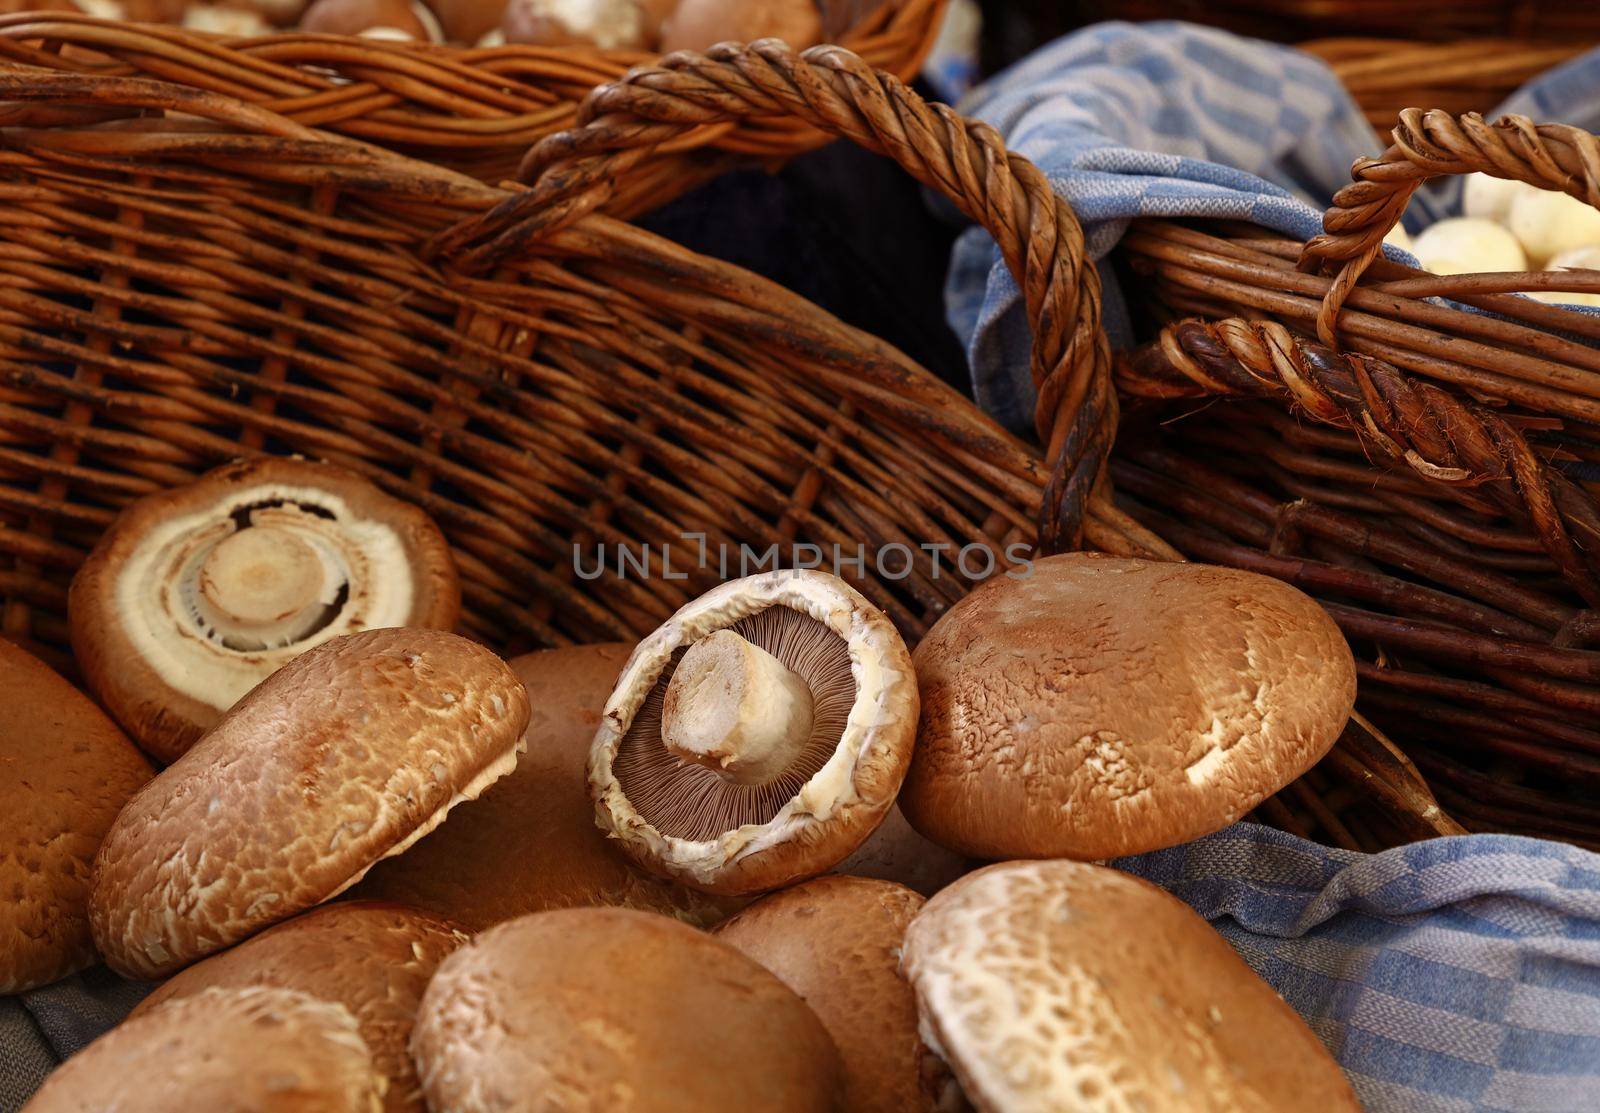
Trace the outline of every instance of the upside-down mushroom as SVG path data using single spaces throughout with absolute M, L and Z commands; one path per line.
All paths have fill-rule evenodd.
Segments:
M 641 866 L 708 892 L 741 895 L 765 891 L 826 872 L 864 843 L 892 805 L 911 755 L 919 700 L 906 646 L 886 616 L 840 579 L 813 570 L 783 570 L 731 581 L 686 605 L 640 644 L 619 677 L 590 751 L 589 781 L 599 823 Z
M 141 748 L 166 763 L 176 759 L 237 700 L 288 661 L 334 637 L 366 629 L 407 626 L 449 629 L 459 616 L 460 594 L 456 569 L 443 535 L 421 510 L 386 495 L 366 480 L 337 467 L 294 459 L 266 458 L 223 466 L 189 485 L 148 496 L 122 511 L 73 580 L 68 605 L 73 649 L 90 688 Z

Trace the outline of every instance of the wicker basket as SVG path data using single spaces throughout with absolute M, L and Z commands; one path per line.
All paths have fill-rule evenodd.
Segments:
M 26 104 L 40 122 L 12 129 L 0 154 L 0 581 L 3 632 L 61 656 L 65 584 L 117 506 L 244 452 L 300 452 L 341 462 L 429 510 L 448 532 L 464 574 L 467 630 L 509 653 L 536 644 L 638 636 L 723 575 L 714 562 L 664 569 L 659 547 L 698 533 L 711 545 L 905 546 L 905 561 L 841 568 L 913 638 L 972 584 L 947 554 L 974 544 L 998 553 L 1036 538 L 1166 558 L 1174 551 L 1103 498 L 1091 497 L 1116 418 L 1095 276 L 1073 215 L 1031 163 L 1007 153 L 994 131 L 923 101 L 837 47 L 795 55 L 769 44 L 672 59 L 595 93 L 587 130 L 546 141 L 530 164 L 535 171 L 562 155 L 529 193 L 506 192 L 444 169 L 310 129 L 256 106 L 171 83 L 0 66 L 0 98 Z M 1037 329 L 1033 361 L 1052 466 L 902 354 L 765 281 L 593 212 L 651 147 L 708 122 L 783 114 L 885 153 L 992 230 L 1022 283 Z M 1262 808 L 1263 817 L 1328 841 L 1370 847 L 1455 829 L 1401 753 L 1359 722 L 1320 767 Z M 650 575 L 614 568 L 592 583 L 576 575 L 572 548 L 602 542 L 644 552 Z M 149 113 L 111 126 L 82 123 L 80 113 L 109 104 Z
M 0 60 L 98 76 L 146 76 L 243 100 L 301 124 L 375 143 L 494 183 L 512 177 L 530 145 L 577 122 L 580 102 L 592 88 L 654 58 L 635 51 L 517 46 L 472 49 L 300 33 L 230 39 L 163 25 L 131 24 L 51 11 L 0 17 Z M 654 207 L 740 162 L 782 160 L 822 144 L 825 134 L 792 118 L 775 118 L 707 124 L 689 131 L 631 176 L 610 207 L 624 217 Z M 946 0 L 837 0 L 826 5 L 834 38 L 874 66 L 908 80 L 916 74 L 938 31 Z M 105 115 L 127 106 L 102 106 Z
M 1428 104 L 1455 115 L 1491 111 L 1528 81 L 1592 48 L 1600 38 L 1599 23 L 1590 34 L 1559 41 L 1523 41 L 1500 38 L 1463 40 L 1446 43 L 1417 42 L 1403 39 L 1327 38 L 1300 44 L 1301 48 L 1322 58 L 1336 72 L 1376 129 L 1387 129 L 1408 105 Z
M 1600 204 L 1600 140 L 1571 127 L 1407 110 L 1381 158 L 1361 160 L 1325 218 L 1325 233 L 1303 247 L 1250 228 L 1155 222 L 1137 224 L 1123 243 L 1123 263 L 1142 277 L 1161 338 L 1120 363 L 1118 386 L 1152 411 L 1126 423 L 1114 470 L 1124 508 L 1193 557 L 1277 574 L 1320 597 L 1358 649 L 1362 708 L 1415 758 L 1448 808 L 1470 827 L 1527 832 L 1600 846 L 1600 813 L 1592 806 L 1600 768 L 1600 522 L 1593 466 L 1600 449 L 1600 319 L 1508 294 L 1533 288 L 1600 291 L 1597 272 L 1436 277 L 1385 261 L 1377 248 L 1418 184 L 1431 177 L 1475 171 L 1518 178 Z M 1255 399 L 1206 407 L 1199 401 L 1220 396 Z M 1430 300 L 1446 296 L 1496 316 Z
M 1233 31 L 1279 41 L 1295 41 L 1334 35 L 1382 36 L 1447 41 L 1468 37 L 1594 41 L 1600 38 L 1600 7 L 1586 2 L 1555 0 L 1075 0 L 1074 6 L 1084 23 L 1113 18 L 1130 20 L 1183 19 L 1223 27 Z

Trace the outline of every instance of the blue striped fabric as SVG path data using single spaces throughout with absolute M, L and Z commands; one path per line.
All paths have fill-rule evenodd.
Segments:
M 1330 69 L 1304 52 L 1183 23 L 1103 23 L 1063 38 L 979 87 L 958 108 L 997 126 L 1011 147 L 1038 163 L 1084 224 L 1091 256 L 1103 259 L 1134 217 L 1206 217 L 1245 220 L 1301 240 L 1314 234 L 1332 194 L 1347 182 L 1354 157 L 1375 154 L 1384 146 Z M 972 228 L 960 238 L 952 259 L 946 295 L 948 321 L 967 345 L 975 396 L 984 409 L 1014 430 L 1030 430 L 1035 396 L 1028 369 L 1029 332 L 1020 293 L 985 231 Z M 1502 108 L 1600 131 L 1600 50 L 1549 72 Z M 1405 216 L 1412 232 L 1451 210 L 1460 194 L 1457 182 L 1417 198 Z M 1108 268 L 1103 268 L 1107 328 L 1116 346 L 1132 342 L 1124 298 Z
M 1373 855 L 1330 849 L 1270 828 L 1242 824 L 1177 848 L 1112 863 L 1157 883 L 1195 907 L 1304 1018 L 1339 1060 L 1369 1113 L 1470 1113 L 1593 1113 L 1600 1108 L 1600 856 L 1564 844 L 1520 837 L 1482 835 L 1434 839 Z

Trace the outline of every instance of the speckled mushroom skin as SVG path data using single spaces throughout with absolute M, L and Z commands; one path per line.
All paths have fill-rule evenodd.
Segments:
M 1096 866 L 1061 860 L 1005 863 L 971 873 L 930 900 L 907 930 L 902 967 L 915 990 L 924 1037 L 951 1064 L 969 1101 L 983 1113 L 1043 1113 L 1142 1110 L 1146 1113 L 1281 1113 L 1286 1110 L 1357 1113 L 1360 1107 L 1336 1063 L 1297 1014 L 1186 904 L 1141 879 Z
M 912 824 L 935 842 L 977 858 L 1066 857 L 1090 861 L 1144 852 L 1195 839 L 1230 824 L 1316 763 L 1338 739 L 1354 702 L 1356 683 L 1352 655 L 1337 626 L 1311 598 L 1274 579 L 1225 568 L 1074 553 L 1037 561 L 1028 579 L 993 579 L 949 610 L 919 645 L 914 658 L 923 698 L 919 741 L 899 804 Z
M 840 579 L 814 570 L 791 568 L 726 582 L 680 609 L 638 645 L 624 667 L 606 707 L 590 752 L 588 779 L 597 822 L 637 863 L 658 874 L 713 894 L 752 896 L 828 872 L 862 845 L 891 809 L 910 763 L 917 728 L 918 688 L 909 652 L 888 617 Z M 848 643 L 857 696 L 836 753 L 768 823 L 739 826 L 707 841 L 665 835 L 636 811 L 614 773 L 614 763 L 621 739 L 676 650 L 775 604 L 787 606 L 824 624 Z
M 162 523 L 237 499 L 242 489 L 326 491 L 347 507 L 352 519 L 384 522 L 397 533 L 413 575 L 413 607 L 408 615 L 393 625 L 453 629 L 460 614 L 460 590 L 457 569 L 441 531 L 421 509 L 391 497 L 354 472 L 328 464 L 284 457 L 260 457 L 230 463 L 205 474 L 193 483 L 148 495 L 125 508 L 104 534 L 75 576 L 69 592 L 69 621 L 73 652 L 88 686 L 135 741 L 156 760 L 168 764 L 183 754 L 203 733 L 219 721 L 231 702 L 204 701 L 173 689 L 149 663 L 118 616 L 118 576 L 144 538 Z M 242 660 L 259 662 L 263 679 L 301 650 L 237 654 Z
M 380 902 L 347 902 L 322 906 L 267 930 L 237 946 L 190 967 L 163 983 L 129 1015 L 136 1018 L 170 1001 L 191 997 L 209 988 L 267 987 L 294 990 L 345 1006 L 354 1017 L 375 1066 L 388 1082 L 384 1105 L 386 1113 L 425 1113 L 426 1109 L 408 1047 L 417 1006 L 438 964 L 470 937 L 436 916 L 400 905 Z
M 487 931 L 443 962 L 423 1000 L 412 1043 L 430 1109 L 442 1113 L 789 1113 L 819 1113 L 837 1108 L 841 1069 L 836 1049 L 818 1017 L 776 977 L 734 948 L 676 920 L 654 914 L 622 909 L 575 909 L 530 915 Z
M 949 1077 L 941 1062 L 926 1050 L 919 1034 L 916 1006 L 911 987 L 899 974 L 899 961 L 906 928 L 925 902 L 917 893 L 892 882 L 830 875 L 766 897 L 719 926 L 714 934 L 765 966 L 807 1002 L 832 1035 L 844 1063 L 845 1108 L 855 1113 L 931 1113 L 942 1108 Z
M 129 802 L 111 829 L 96 859 L 90 911 L 95 941 L 111 968 L 130 977 L 160 977 L 332 897 L 354 883 L 378 859 L 401 850 L 436 825 L 455 802 L 473 798 L 512 767 L 529 714 L 525 690 L 505 663 L 477 643 L 441 631 L 400 629 L 363 632 L 334 640 L 296 659 L 248 694 L 222 722 Z
M 596 827 L 585 776 L 589 748 L 607 698 L 631 647 L 617 643 L 544 650 L 509 662 L 527 689 L 531 714 L 526 734 L 527 747 L 515 770 L 491 787 L 480 799 L 455 811 L 447 824 L 401 856 L 378 863 L 351 895 L 399 901 L 432 910 L 475 932 L 531 912 L 592 905 L 631 907 L 670 915 L 707 927 L 745 903 L 733 898 L 716 898 L 654 876 L 632 864 Z
M 16 993 L 52 982 L 93 963 L 88 911 L 90 872 L 96 849 L 121 808 L 155 771 L 101 710 L 42 662 L 11 643 L 0 638 L 0 809 L 0 995 Z
M 29 1113 L 380 1113 L 384 1084 L 357 1029 L 356 1021 L 344 1006 L 287 989 L 212 989 L 127 1020 L 59 1067 L 23 1109 Z

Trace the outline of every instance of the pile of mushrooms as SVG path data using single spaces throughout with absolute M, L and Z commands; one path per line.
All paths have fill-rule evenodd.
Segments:
M 266 36 L 292 27 L 310 33 L 365 37 L 379 40 L 490 47 L 511 43 L 557 48 L 578 45 L 643 52 L 703 50 L 719 42 L 778 38 L 801 50 L 845 29 L 813 0 L 0 0 L 0 14 L 37 10 L 73 10 L 107 19 L 183 25 L 193 30 L 233 38 Z
M 1152 885 L 1088 861 L 1170 846 L 1229 824 L 1320 759 L 1341 731 L 1355 692 L 1350 650 L 1320 607 L 1279 582 L 1229 570 L 1086 555 L 1054 557 L 980 587 L 940 619 L 912 655 L 886 615 L 846 582 L 816 570 L 781 570 L 726 583 L 683 607 L 638 643 L 548 650 L 511 661 L 437 626 L 453 622 L 460 594 L 442 535 L 424 516 L 349 474 L 296 460 L 237 465 L 132 506 L 112 527 L 72 588 L 74 641 L 94 690 L 145 746 L 173 762 L 155 774 L 112 723 L 39 662 L 0 641 L 0 689 L 18 709 L 0 724 L 0 759 L 34 761 L 26 780 L 65 801 L 66 841 L 33 822 L 35 798 L 0 783 L 0 835 L 30 877 L 25 916 L 0 932 L 44 941 L 0 966 L 11 988 L 28 988 L 100 958 L 123 976 L 166 980 L 134 1014 L 55 1074 L 27 1107 L 31 1112 L 89 1108 L 508 1112 L 536 1108 L 733 1111 L 1357 1108 L 1347 1081 L 1314 1035 L 1194 911 Z

